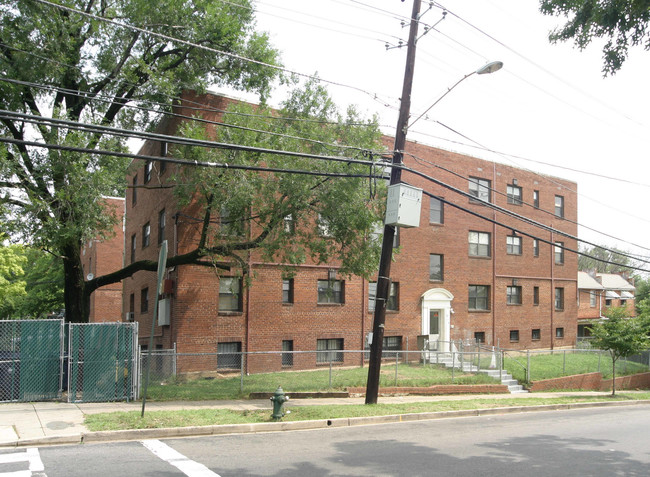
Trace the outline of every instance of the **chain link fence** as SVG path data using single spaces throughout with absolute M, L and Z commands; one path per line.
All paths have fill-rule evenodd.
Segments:
M 100 323 L 84 324 L 76 323 L 69 325 L 69 377 L 68 402 L 101 402 L 130 400 L 136 397 L 137 361 L 137 323 Z
M 147 360 L 151 358 L 150 385 L 158 388 L 155 392 L 165 393 L 165 385 L 189 382 L 207 382 L 219 379 L 228 395 L 214 394 L 213 399 L 232 397 L 232 393 L 247 394 L 253 392 L 268 392 L 270 388 L 285 383 L 300 386 L 303 381 L 305 391 L 341 389 L 366 386 L 368 350 L 325 350 L 209 353 L 179 353 L 174 350 L 141 351 L 140 383 L 143 382 Z M 456 344 L 447 351 L 425 350 L 413 351 L 391 350 L 382 352 L 382 372 L 380 380 L 380 386 L 428 386 L 438 384 L 497 384 L 500 380 L 500 354 L 495 350 L 476 345 L 464 346 L 462 352 Z M 487 377 L 488 370 L 493 377 Z
M 61 398 L 63 374 L 63 354 L 64 326 L 62 320 L 8 320 L 0 322 L 0 401 L 41 401 Z

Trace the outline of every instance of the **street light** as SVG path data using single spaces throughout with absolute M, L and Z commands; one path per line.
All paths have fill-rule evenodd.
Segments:
M 450 92 L 463 81 L 469 77 L 475 74 L 481 75 L 486 74 L 490 74 L 499 70 L 503 67 L 503 62 L 499 61 L 494 61 L 488 63 L 480 68 L 467 74 L 458 81 L 452 86 L 430 106 L 419 116 L 413 121 L 407 125 L 407 129 L 409 128 L 425 115 L 437 104 Z
M 378 275 L 376 284 L 375 305 L 372 340 L 371 344 L 365 404 L 376 404 L 378 395 L 386 309 L 386 304 L 389 293 L 393 242 L 395 234 L 395 226 L 385 224 Z M 405 70 L 399 115 L 396 131 L 392 162 L 394 166 L 401 165 L 405 146 L 410 112 L 410 101 L 414 70 L 417 32 L 421 0 L 414 0 L 410 27 Z M 492 62 L 466 75 L 454 85 L 410 125 L 416 122 L 462 81 L 474 74 L 487 74 L 498 70 L 504 65 L 500 62 Z M 392 167 L 390 179 L 390 185 L 399 184 L 401 180 L 401 167 Z

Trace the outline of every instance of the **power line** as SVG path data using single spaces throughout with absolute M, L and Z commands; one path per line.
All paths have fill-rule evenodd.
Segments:
M 334 81 L 303 73 L 276 65 L 267 63 L 257 60 L 192 42 L 142 28 L 136 26 L 130 25 L 69 7 L 51 2 L 47 0 L 33 0 L 39 3 L 70 12 L 89 18 L 148 35 L 154 36 L 167 41 L 171 41 L 195 48 L 226 56 L 235 59 L 255 64 L 301 77 L 324 82 L 336 86 L 347 88 L 364 94 L 371 97 L 375 101 L 382 103 L 386 107 L 388 104 L 379 100 L 379 95 L 368 91 L 358 87 Z

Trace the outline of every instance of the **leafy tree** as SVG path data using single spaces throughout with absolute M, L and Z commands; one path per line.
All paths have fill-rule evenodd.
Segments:
M 593 247 L 580 247 L 580 254 L 578 257 L 578 264 L 579 270 L 584 271 L 594 270 L 599 273 L 618 273 L 626 271 L 632 271 L 629 267 L 635 266 L 625 252 L 614 248 L 606 248 L 595 246 Z
M 313 80 L 301 87 L 295 87 L 280 111 L 243 103 L 232 103 L 222 121 L 231 126 L 207 127 L 204 122 L 187 120 L 180 126 L 179 136 L 201 140 L 217 135 L 220 142 L 279 151 L 296 151 L 306 155 L 300 156 L 187 145 L 169 147 L 172 156 L 195 162 L 228 164 L 228 168 L 174 166 L 172 177 L 163 186 L 173 186 L 173 194 L 186 220 L 196 224 L 197 247 L 168 259 L 167 265 L 199 264 L 220 269 L 234 268 L 247 275 L 247 254 L 254 250 L 266 261 L 286 264 L 285 273 L 292 274 L 294 265 L 310 261 L 317 263 L 337 262 L 343 275 L 353 274 L 367 277 L 375 271 L 379 260 L 380 243 L 372 238 L 383 212 L 385 187 L 382 179 L 383 167 L 351 162 L 317 159 L 313 156 L 356 158 L 368 161 L 373 149 L 378 149 L 380 134 L 376 120 L 362 120 L 353 107 L 341 115 L 324 88 Z M 143 261 L 135 263 L 105 278 L 120 279 L 148 263 L 155 267 L 155 263 Z M 305 171 L 301 175 L 290 171 Z M 141 161 L 133 166 L 143 167 Z M 261 172 L 256 167 L 270 170 Z
M 33 248 L 20 245 L 0 246 L 0 295 L 3 299 L 0 303 L 0 319 L 43 318 L 52 313 L 60 313 L 63 309 L 63 273 L 61 261 L 47 253 Z
M 23 247 L 19 245 L 10 245 L 8 246 L 0 246 L 0 296 L 2 296 L 0 303 L 0 319 L 6 319 L 14 317 L 16 311 L 19 307 L 25 295 L 24 266 L 27 262 L 27 258 L 23 253 Z
M 62 261 L 65 280 L 64 300 L 67 320 L 87 321 L 90 293 L 107 282 L 100 277 L 85 282 L 80 261 L 80 246 L 86 240 L 108 234 L 117 218 L 107 213 L 100 199 L 102 195 L 123 195 L 127 164 L 123 159 L 80 152 L 71 149 L 124 151 L 126 138 L 96 130 L 78 129 L 83 124 L 147 129 L 171 101 L 169 97 L 187 89 L 201 90 L 207 85 L 224 84 L 259 93 L 264 98 L 277 74 L 276 70 L 262 64 L 277 64 L 278 52 L 270 46 L 266 35 L 255 32 L 253 14 L 249 0 L 218 2 L 210 0 L 170 0 L 152 3 L 147 0 L 119 0 L 112 2 L 89 0 L 63 0 L 58 8 L 36 0 L 0 0 L 0 109 L 25 114 L 27 118 L 0 112 L 0 168 L 0 210 L 11 236 L 49 251 Z M 32 147 L 24 141 L 35 141 L 68 149 Z M 55 124 L 45 121 L 48 117 L 71 122 Z M 149 109 L 129 108 L 137 101 Z M 243 57 L 251 58 L 257 62 L 244 62 Z
M 594 38 L 603 38 L 607 41 L 603 47 L 603 71 L 605 75 L 614 74 L 619 70 L 627 57 L 629 48 L 641 44 L 646 50 L 650 50 L 650 34 L 648 27 L 650 20 L 650 0 L 540 0 L 540 11 L 546 15 L 561 16 L 567 18 L 566 24 L 550 33 L 549 38 L 551 42 L 573 40 L 581 50 L 587 47 Z
M 605 320 L 592 325 L 592 346 L 609 352 L 612 360 L 612 395 L 615 395 L 616 383 L 616 363 L 619 358 L 624 358 L 638 353 L 647 349 L 650 344 L 650 339 L 648 335 L 650 331 L 650 324 L 649 315 L 643 315 L 631 318 L 625 307 L 610 307 L 604 312 Z

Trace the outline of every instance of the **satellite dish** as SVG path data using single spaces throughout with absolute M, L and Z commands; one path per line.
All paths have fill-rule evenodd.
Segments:
M 88 273 L 87 278 L 86 276 L 87 280 L 92 280 L 94 277 L 95 276 L 91 273 Z

